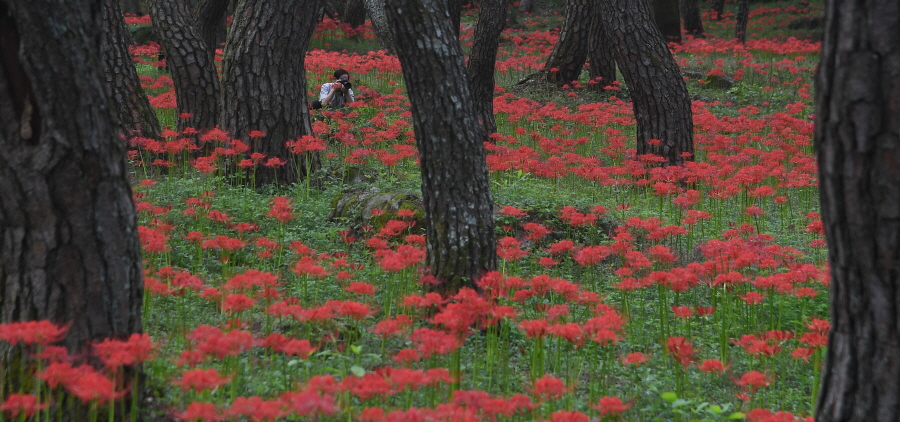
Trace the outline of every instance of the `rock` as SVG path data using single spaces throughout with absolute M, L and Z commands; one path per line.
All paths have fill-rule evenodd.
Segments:
M 704 80 L 705 80 L 704 86 L 708 88 L 717 89 L 731 89 L 734 85 L 734 80 L 725 76 L 713 75 L 707 75 Z
M 382 192 L 376 188 L 361 188 L 347 191 L 337 196 L 333 202 L 333 208 L 327 217 L 332 220 L 341 220 L 347 222 L 354 228 L 359 228 L 365 226 L 371 226 L 373 230 L 378 231 L 389 221 L 393 219 L 398 219 L 415 222 L 418 229 L 424 229 L 424 210 L 421 196 L 408 193 Z M 414 212 L 412 217 L 398 217 L 397 212 L 402 209 L 408 209 Z M 379 215 L 373 216 L 373 210 L 381 210 L 374 212 Z

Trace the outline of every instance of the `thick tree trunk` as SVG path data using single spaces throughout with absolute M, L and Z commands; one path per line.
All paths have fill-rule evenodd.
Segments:
M 686 160 L 691 160 L 693 153 L 693 129 L 691 104 L 686 87 L 679 68 L 666 45 L 665 41 L 651 19 L 647 0 L 601 0 L 601 11 L 613 44 L 616 62 L 630 91 L 637 125 L 637 151 L 639 155 L 654 154 L 666 158 L 665 165 L 681 165 Z
M 507 0 L 483 0 L 475 28 L 473 44 L 467 67 L 468 81 L 476 116 L 487 134 L 494 134 L 497 130 L 493 109 L 494 89 L 495 84 L 494 73 L 500 35 L 504 27 L 507 8 Z
M 306 94 L 307 90 L 305 64 L 305 55 L 318 19 L 319 1 L 273 0 L 239 0 L 223 61 L 223 110 L 221 127 L 236 138 L 248 140 L 250 131 L 260 131 L 265 135 L 253 139 L 252 152 L 265 153 L 266 159 L 277 158 L 287 162 L 283 167 L 264 167 L 257 170 L 257 182 L 261 184 L 275 183 L 286 184 L 293 183 L 313 170 L 310 166 L 318 162 L 315 153 L 294 157 L 285 146 L 287 142 L 312 133 Z
M 118 116 L 119 130 L 124 136 L 129 137 L 138 135 L 151 138 L 160 138 L 160 129 L 158 119 L 141 86 L 128 46 L 132 43 L 130 34 L 125 26 L 122 13 L 119 7 L 118 0 L 103 0 L 103 35 L 100 52 L 102 58 L 106 82 L 109 86 Z
M 748 24 L 749 14 L 749 0 L 738 0 L 738 12 L 736 17 L 735 36 L 741 43 L 746 43 L 746 32 Z
M 349 24 L 354 28 L 361 26 L 365 23 L 366 13 L 365 4 L 363 0 L 348 0 L 343 11 L 341 18 L 342 22 Z
M 388 53 L 394 50 L 392 33 L 388 24 L 385 9 L 385 0 L 364 0 L 366 11 L 373 26 L 376 37 L 379 43 Z
M 522 13 L 532 13 L 534 9 L 534 1 L 536 0 L 520 0 L 519 5 L 519 12 Z
M 188 118 L 178 118 L 178 130 L 190 127 L 199 130 L 214 128 L 218 122 L 220 89 L 219 80 L 211 54 L 194 25 L 193 16 L 185 0 L 153 0 L 150 9 L 151 16 L 155 31 L 166 56 L 166 62 L 171 73 L 176 93 L 177 111 L 179 116 L 187 114 Z
M 228 6 L 228 0 L 199 0 L 193 11 L 194 20 L 197 31 L 206 46 L 209 53 L 213 55 L 210 60 L 214 60 L 215 52 L 225 40 L 226 34 L 226 17 Z
M 614 51 L 610 36 L 606 32 L 602 16 L 600 16 L 600 7 L 599 0 L 591 0 L 593 15 L 591 19 L 591 25 L 588 44 L 589 74 L 590 81 L 589 88 L 594 91 L 598 91 L 609 85 L 616 80 L 616 69 Z
M 451 21 L 451 27 L 455 33 L 456 38 L 459 39 L 460 33 L 461 17 L 462 7 L 465 0 L 446 0 L 449 6 L 449 10 Z
M 555 47 L 545 64 L 544 69 L 548 82 L 562 86 L 578 79 L 587 57 L 588 49 L 588 42 L 591 29 L 592 13 L 591 0 L 566 0 L 566 18 Z
M 681 43 L 681 26 L 679 0 L 651 0 L 652 4 L 654 20 L 659 30 L 662 34 L 666 42 L 670 42 Z
M 45 319 L 61 324 L 71 324 L 63 344 L 75 354 L 89 352 L 90 343 L 105 338 L 122 338 L 141 331 L 142 275 L 135 207 L 132 201 L 125 155 L 125 144 L 119 135 L 112 103 L 103 78 L 100 53 L 103 5 L 100 0 L 82 1 L 0 0 L 0 323 Z
M 725 0 L 711 0 L 711 10 L 713 17 L 720 22 L 724 13 Z
M 146 14 L 145 10 L 142 6 L 140 0 L 117 0 L 123 13 L 128 13 L 133 15 L 138 16 Z
M 900 320 L 900 238 L 900 171 L 900 71 L 900 3 L 853 0 L 829 0 L 825 6 L 825 36 L 816 83 L 815 143 L 817 148 L 822 215 L 828 246 L 831 271 L 831 327 L 816 416 L 818 422 L 900 421 Z
M 473 109 L 460 44 L 453 34 L 446 2 L 439 0 L 389 0 L 387 9 L 411 104 L 422 175 L 422 188 L 426 220 L 427 264 L 438 282 L 432 289 L 448 296 L 463 287 L 475 287 L 474 282 L 485 272 L 496 268 L 496 243 L 494 229 L 493 206 L 486 164 L 484 143 L 488 137 L 478 122 Z
M 680 0 L 681 13 L 684 23 L 684 28 L 687 33 L 688 34 L 694 37 L 703 37 L 705 36 L 699 7 L 697 1 L 699 0 Z

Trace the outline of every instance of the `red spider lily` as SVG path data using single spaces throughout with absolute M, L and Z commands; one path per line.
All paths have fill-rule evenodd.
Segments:
M 687 306 L 674 306 L 673 304 L 672 309 L 674 316 L 680 318 L 687 319 L 694 315 L 694 311 L 691 307 Z
M 327 147 L 325 142 L 310 135 L 304 135 L 299 139 L 292 141 L 287 141 L 285 144 L 292 154 L 302 154 L 307 152 L 324 151 Z
M 309 276 L 321 279 L 327 275 L 325 268 L 317 264 L 314 258 L 307 256 L 303 256 L 295 265 L 291 271 L 300 276 Z
M 599 245 L 601 246 L 589 246 L 582 249 L 573 254 L 573 258 L 580 266 L 592 266 L 597 264 L 611 254 L 612 250 L 607 246 Z
M 518 241 L 512 237 L 507 236 L 499 240 L 497 247 L 497 255 L 502 259 L 509 261 L 514 261 L 527 256 L 528 252 L 522 250 Z
M 275 348 L 275 350 L 283 353 L 289 356 L 296 356 L 302 360 L 308 359 L 309 355 L 316 351 L 318 349 L 312 346 L 308 339 L 289 339 Z
M 575 247 L 573 242 L 569 240 L 562 240 L 552 245 L 548 251 L 550 253 L 554 255 L 559 255 L 571 251 Z
M 499 213 L 505 215 L 512 217 L 519 218 L 523 217 L 527 215 L 527 213 L 515 207 L 511 206 L 505 206 Z
M 709 359 L 696 366 L 704 372 L 720 374 L 726 370 L 731 365 L 723 365 L 722 362 L 717 359 Z
M 643 353 L 639 352 L 633 352 L 628 354 L 621 359 L 624 366 L 625 365 L 632 365 L 639 366 L 642 364 L 648 363 L 646 357 Z
M 255 422 L 274 422 L 280 418 L 288 415 L 283 409 L 282 403 L 278 400 L 264 400 L 256 395 L 251 397 L 237 397 L 228 412 L 228 415 L 235 416 L 244 416 L 248 417 Z
M 281 223 L 285 223 L 295 218 L 293 214 L 293 206 L 289 198 L 277 196 L 272 199 L 272 204 L 268 213 L 267 216 L 274 218 Z
M 152 342 L 148 334 L 133 334 L 125 341 L 107 339 L 93 346 L 94 353 L 104 364 L 108 368 L 117 368 L 123 366 L 131 366 L 152 359 L 156 345 Z
M 570 391 L 570 388 L 566 387 L 563 381 L 548 374 L 545 374 L 544 376 L 534 381 L 531 391 L 534 396 L 539 400 L 556 399 L 561 399 L 564 395 Z
M 402 332 L 407 330 L 412 326 L 413 322 L 407 315 L 401 314 L 391 319 L 387 319 L 380 321 L 370 330 L 377 335 L 384 337 L 401 334 Z
M 256 301 L 244 294 L 232 294 L 226 296 L 222 305 L 222 311 L 229 313 L 240 313 L 253 307 Z
M 175 416 L 179 419 L 190 422 L 211 422 L 223 420 L 228 416 L 218 412 L 214 403 L 207 403 L 193 402 L 188 405 L 187 411 L 180 413 L 176 413 Z
M 374 286 L 368 283 L 356 282 L 351 282 L 344 290 L 348 292 L 354 293 L 360 295 L 371 296 L 375 294 L 376 290 Z
M 523 330 L 528 338 L 544 338 L 548 333 L 549 325 L 546 320 L 542 319 L 537 320 L 524 320 L 519 322 L 518 325 L 521 330 Z
M 65 389 L 70 393 L 81 400 L 85 403 L 95 401 L 102 404 L 108 401 L 114 401 L 122 397 L 128 391 L 116 391 L 113 381 L 106 377 L 90 370 L 85 367 L 81 367 L 78 376 L 69 378 L 64 384 Z
M 458 349 L 462 344 L 456 335 L 451 334 L 426 328 L 420 328 L 413 331 L 410 340 L 416 345 L 416 349 L 422 357 L 427 358 L 435 354 L 442 355 L 448 354 Z
M 216 369 L 196 369 L 189 370 L 182 374 L 181 378 L 171 383 L 179 386 L 185 391 L 192 390 L 199 393 L 205 390 L 214 390 L 230 382 L 233 377 L 229 376 L 221 376 Z
M 772 382 L 770 377 L 766 374 L 754 370 L 743 374 L 739 380 L 735 380 L 736 384 L 749 390 L 751 393 L 756 391 L 757 389 L 768 386 Z
M 304 391 L 300 392 L 294 391 L 289 391 L 279 396 L 279 400 L 285 409 L 289 414 L 304 415 L 331 415 L 337 413 L 339 409 L 335 401 L 333 396 L 313 391 Z
M 612 415 L 613 416 L 618 416 L 632 407 L 634 403 L 633 401 L 624 404 L 620 398 L 612 396 L 601 397 L 598 404 L 591 407 L 600 411 L 602 416 Z
M 0 411 L 13 418 L 18 417 L 22 419 L 34 416 L 36 412 L 47 408 L 50 404 L 46 403 L 42 404 L 38 402 L 38 397 L 33 395 L 27 394 L 14 393 L 9 395 L 5 401 L 0 406 Z
M 0 340 L 8 343 L 12 345 L 16 345 L 21 342 L 27 345 L 36 344 L 40 346 L 44 346 L 54 343 L 63 339 L 70 325 L 60 326 L 46 320 L 34 321 L 16 322 L 8 324 L 0 324 Z
M 585 339 L 583 336 L 584 333 L 581 326 L 576 323 L 566 323 L 562 324 L 555 324 L 548 327 L 547 330 L 548 334 L 564 339 L 568 342 L 578 347 L 583 346 Z
M 667 341 L 666 350 L 674 359 L 684 367 L 687 367 L 693 359 L 696 352 L 691 344 L 686 341 L 683 337 L 679 337 L 669 337 Z
M 533 241 L 537 241 L 541 239 L 550 233 L 550 230 L 540 224 L 531 222 L 525 224 L 524 228 L 528 233 L 527 238 Z

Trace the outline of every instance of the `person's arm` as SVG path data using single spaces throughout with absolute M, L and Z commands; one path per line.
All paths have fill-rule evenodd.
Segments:
M 326 83 L 321 86 L 320 92 L 319 99 L 323 104 L 327 101 L 325 101 L 326 96 L 332 95 L 333 94 L 332 85 L 331 83 Z M 330 102 L 330 97 L 329 100 Z
M 335 93 L 335 89 L 329 89 L 327 95 L 323 96 L 325 97 L 320 97 L 320 101 L 322 105 L 322 106 L 326 106 L 330 105 L 330 104 L 333 99 Z
M 353 93 L 352 89 L 347 89 L 347 94 L 349 95 L 344 96 L 349 100 L 345 101 L 345 102 L 349 103 L 355 101 L 354 93 Z

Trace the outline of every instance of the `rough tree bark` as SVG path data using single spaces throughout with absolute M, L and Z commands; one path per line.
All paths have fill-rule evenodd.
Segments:
M 130 34 L 127 29 L 117 0 L 103 0 L 102 31 L 103 36 L 100 49 L 100 54 L 103 60 L 103 67 L 106 81 L 111 91 L 114 106 L 118 114 L 118 131 L 128 137 L 139 135 L 151 138 L 160 138 L 160 129 L 158 119 L 142 88 L 133 62 L 128 47 L 132 43 Z
M 208 52 L 213 55 L 210 60 L 214 60 L 215 52 L 225 40 L 226 34 L 226 17 L 228 6 L 228 0 L 199 0 L 194 8 L 193 13 L 195 25 L 197 31 L 207 48 Z
M 681 13 L 685 31 L 690 35 L 694 37 L 705 37 L 700 11 L 697 0 L 680 0 Z
M 682 165 L 685 160 L 691 160 L 693 155 L 693 125 L 690 99 L 679 68 L 659 31 L 651 19 L 647 0 L 601 0 L 601 12 L 613 45 L 616 62 L 630 91 L 637 125 L 637 151 L 638 155 L 653 154 L 666 158 L 665 165 Z M 662 141 L 652 143 L 651 139 Z
M 749 0 L 738 0 L 738 10 L 736 18 L 735 37 L 742 43 L 746 43 L 746 32 L 748 24 L 749 14 Z
M 493 109 L 495 79 L 495 66 L 500 36 L 504 26 L 507 9 L 507 0 L 484 0 L 481 5 L 475 29 L 472 49 L 467 66 L 468 82 L 475 114 L 487 134 L 494 134 L 497 130 Z
M 588 49 L 588 43 L 591 27 L 592 15 L 591 0 L 566 0 L 566 18 L 557 42 L 552 52 L 545 63 L 544 68 L 548 82 L 562 86 L 578 79 L 587 57 Z
M 652 0 L 653 16 L 656 24 L 659 30 L 662 34 L 666 42 L 671 42 L 680 43 L 682 39 L 681 36 L 681 24 L 679 0 Z
M 312 133 L 306 94 L 307 90 L 305 64 L 305 55 L 318 19 L 319 0 L 240 0 L 235 11 L 233 24 L 229 36 L 223 61 L 223 75 L 222 128 L 238 139 L 249 140 L 249 132 L 257 130 L 263 132 L 265 136 L 254 138 L 251 145 L 252 151 L 265 154 L 267 158 L 279 158 L 287 163 L 282 167 L 264 167 L 257 170 L 257 182 L 261 184 L 275 183 L 290 184 L 309 173 L 317 161 L 315 153 L 298 155 L 296 161 L 284 143 Z
M 167 66 L 171 72 L 176 94 L 177 110 L 178 115 L 189 114 L 189 118 L 178 118 L 178 131 L 188 127 L 199 130 L 210 129 L 218 124 L 220 87 L 218 77 L 211 53 L 193 24 L 193 16 L 185 0 L 152 0 L 150 12 L 155 32 L 165 53 Z
M 387 9 L 411 104 L 422 175 L 422 188 L 426 220 L 427 264 L 438 282 L 432 289 L 449 296 L 463 287 L 475 287 L 474 282 L 485 272 L 495 269 L 497 262 L 492 200 L 486 164 L 484 143 L 488 138 L 470 105 L 471 99 L 460 44 L 453 35 L 447 3 L 440 0 L 389 0 Z
M 816 414 L 818 422 L 883 421 L 900 420 L 900 312 L 900 183 L 900 59 L 900 3 L 894 1 L 828 0 L 825 7 L 825 35 L 816 82 L 815 144 L 817 149 L 822 215 L 828 247 L 831 270 L 831 329 Z
M 388 53 L 394 51 L 393 42 L 393 37 L 389 26 L 387 20 L 385 9 L 385 0 L 364 0 L 367 15 L 372 23 L 377 40 Z
M 354 28 L 357 28 L 365 23 L 366 13 L 366 9 L 363 0 L 348 0 L 341 16 L 341 21 L 350 25 Z
M 461 16 L 462 8 L 464 0 L 446 0 L 449 6 L 449 11 L 451 19 L 451 27 L 455 33 L 456 38 L 459 39 L 460 35 Z
M 117 0 L 120 2 L 121 10 L 125 13 L 129 13 L 133 15 L 138 16 L 142 15 L 146 13 L 145 9 L 142 6 L 140 0 Z
M 89 352 L 90 343 L 105 338 L 122 338 L 141 331 L 142 274 L 135 208 L 131 198 L 124 142 L 119 138 L 113 106 L 104 82 L 100 52 L 103 5 L 100 0 L 0 0 L 0 323 L 43 319 L 71 325 L 63 344 L 75 355 Z
M 592 15 L 590 28 L 588 53 L 589 67 L 589 79 L 594 83 L 589 83 L 588 88 L 594 91 L 598 91 L 609 85 L 616 80 L 616 68 L 613 48 L 610 36 L 606 32 L 602 16 L 600 16 L 600 9 L 599 0 L 592 0 Z

